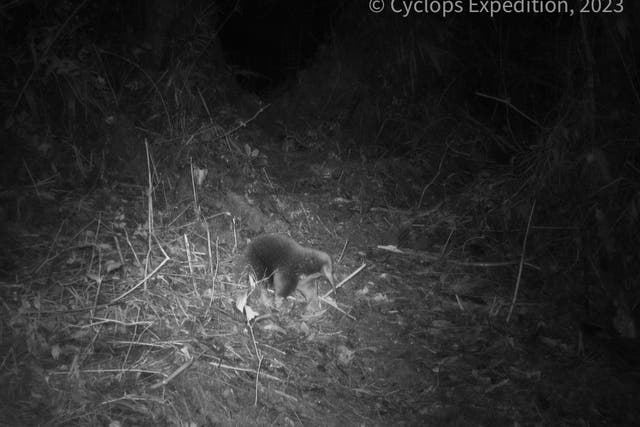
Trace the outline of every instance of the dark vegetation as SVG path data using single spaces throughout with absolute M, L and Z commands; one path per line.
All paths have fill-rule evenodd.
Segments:
M 0 145 L 0 425 L 432 425 L 436 426 L 557 425 L 640 425 L 638 321 L 640 317 L 640 92 L 638 12 L 635 2 L 625 2 L 623 13 L 474 15 L 370 13 L 366 2 L 248 1 L 229 2 L 11 1 L 0 3 L 2 122 Z M 268 318 L 247 323 L 236 310 L 236 302 L 250 291 L 250 282 L 233 274 L 233 263 L 249 238 L 264 232 L 284 233 L 334 256 L 339 281 L 366 264 L 333 295 L 313 304 L 288 301 L 277 310 L 250 295 L 248 305 Z

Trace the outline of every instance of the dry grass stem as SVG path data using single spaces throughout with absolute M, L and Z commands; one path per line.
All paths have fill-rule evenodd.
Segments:
M 523 241 L 520 261 L 517 278 L 514 291 L 512 300 L 506 320 L 508 324 L 509 322 L 515 306 L 517 299 L 523 268 L 526 251 L 528 237 L 535 208 L 536 204 L 536 200 L 534 198 L 530 211 L 525 234 Z

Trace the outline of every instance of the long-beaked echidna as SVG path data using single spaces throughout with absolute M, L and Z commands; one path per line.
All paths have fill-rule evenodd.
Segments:
M 264 234 L 253 239 L 245 250 L 241 259 L 241 268 L 250 270 L 258 280 L 265 280 L 272 285 L 276 295 L 282 297 L 287 297 L 298 288 L 308 299 L 310 294 L 310 285 L 314 279 L 324 277 L 330 282 L 335 292 L 335 283 L 333 273 L 333 265 L 332 258 L 326 252 L 302 246 L 292 239 L 286 236 L 277 234 Z

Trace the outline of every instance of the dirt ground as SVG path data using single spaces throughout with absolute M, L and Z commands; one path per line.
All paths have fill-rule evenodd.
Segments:
M 202 191 L 200 216 L 178 222 L 172 205 L 151 213 L 157 217 L 154 233 L 148 233 L 144 188 L 110 187 L 83 194 L 44 187 L 23 200 L 22 223 L 6 221 L 3 226 L 2 337 L 2 425 L 171 425 L 200 426 L 229 425 L 316 425 L 543 426 L 634 425 L 640 416 L 637 376 L 629 348 L 615 350 L 626 344 L 584 335 L 571 316 L 572 301 L 559 302 L 547 296 L 560 284 L 542 270 L 524 265 L 513 312 L 507 322 L 519 269 L 518 262 L 482 263 L 443 255 L 447 234 L 441 234 L 443 224 L 461 223 L 452 203 L 437 204 L 422 220 L 418 249 L 398 247 L 398 218 L 416 218 L 414 213 L 373 206 L 359 207 L 357 197 L 342 197 L 333 181 L 307 182 L 308 173 L 290 174 L 313 167 L 308 157 L 285 165 L 269 164 L 271 192 L 262 192 L 254 206 L 278 206 L 262 218 L 265 228 L 277 226 L 303 243 L 332 253 L 338 282 L 364 266 L 339 289 L 336 298 L 311 309 L 301 296 L 272 311 L 250 300 L 257 312 L 271 316 L 249 325 L 234 313 L 237 297 L 247 292 L 247 283 L 235 283 L 231 266 L 247 240 L 229 226 L 229 215 L 220 215 L 218 193 Z

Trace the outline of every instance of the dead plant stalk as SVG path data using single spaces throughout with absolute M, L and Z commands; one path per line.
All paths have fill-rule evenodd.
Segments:
M 536 204 L 536 200 L 534 198 L 531 208 L 528 220 L 527 227 L 523 241 L 521 256 L 518 273 L 514 293 L 508 315 L 506 320 L 507 324 L 510 320 L 511 316 L 516 303 L 520 285 L 526 251 L 526 246 L 531 226 L 532 219 Z

